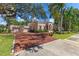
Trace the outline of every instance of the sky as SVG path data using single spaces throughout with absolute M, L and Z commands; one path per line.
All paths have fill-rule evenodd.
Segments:
M 48 18 L 50 17 L 50 12 L 48 10 L 48 5 L 46 4 L 42 4 L 43 7 L 45 11 Z
M 42 4 L 43 8 L 44 9 L 49 20 L 49 21 L 54 22 L 54 20 L 50 19 L 50 12 L 48 10 L 48 6 L 45 2 L 45 4 Z M 65 7 L 69 7 L 73 6 L 74 8 L 78 8 L 79 10 L 79 3 L 69 3 L 65 5 L 67 6 Z M 0 17 L 0 24 L 4 24 L 5 26 L 6 22 L 4 21 L 5 19 L 1 17 Z M 19 19 L 23 20 L 19 17 L 16 17 L 17 20 L 21 20 Z
M 0 25 L 3 25 L 1 24 L 6 25 L 7 24 L 3 17 L 0 15 Z
M 66 5 L 70 7 L 71 6 L 73 6 L 74 8 L 78 8 L 79 10 L 79 3 L 70 3 Z

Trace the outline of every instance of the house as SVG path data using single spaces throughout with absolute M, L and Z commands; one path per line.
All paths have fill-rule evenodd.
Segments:
M 20 27 L 16 25 L 10 25 L 10 28 L 11 32 L 16 33 L 14 32 L 19 32 L 20 31 Z
M 31 29 L 28 29 L 32 31 L 37 30 L 43 30 L 41 31 L 46 30 L 49 32 L 53 32 L 53 23 L 51 18 L 50 20 L 52 21 L 46 22 L 40 22 L 36 20 L 38 19 L 34 18 L 30 24 L 29 26 L 31 26 L 29 28 Z
M 49 22 L 47 23 L 40 23 L 34 24 L 30 23 L 28 24 L 30 25 L 21 27 L 16 25 L 11 25 L 10 28 L 12 32 L 20 32 L 18 31 L 23 32 L 28 32 L 36 30 L 43 30 L 41 31 L 46 30 L 49 32 L 53 32 L 53 24 Z
M 34 21 L 33 19 L 31 23 L 27 23 L 29 24 L 27 26 L 19 27 L 21 26 L 11 25 L 10 27 L 12 32 L 20 32 L 18 31 L 23 32 L 30 32 L 38 30 L 43 30 L 41 31 L 46 30 L 49 32 L 53 32 L 53 23 L 51 22 L 39 22 L 34 19 Z

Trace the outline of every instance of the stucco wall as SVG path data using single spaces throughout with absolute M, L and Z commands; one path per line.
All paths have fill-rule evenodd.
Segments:
M 45 30 L 45 26 L 47 25 L 43 24 L 38 24 L 38 30 Z M 40 27 L 41 27 L 41 28 L 40 29 Z

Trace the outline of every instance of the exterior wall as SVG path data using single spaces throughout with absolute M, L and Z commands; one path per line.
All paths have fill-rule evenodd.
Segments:
M 38 30 L 41 30 L 39 29 L 44 30 L 48 30 L 48 32 L 53 32 L 53 23 L 46 23 L 48 24 L 42 23 L 38 23 Z M 40 27 L 41 25 L 41 29 Z
M 45 30 L 45 28 L 46 24 L 42 24 L 38 23 L 38 29 L 36 30 Z
M 22 28 L 19 27 L 21 26 L 11 25 L 10 28 L 11 32 L 13 32 L 13 33 L 22 31 L 23 32 L 28 32 L 29 30 L 29 26 L 25 26 Z
M 15 30 L 15 28 L 11 31 L 14 32 L 12 33 L 19 32 L 19 29 L 17 27 Z
M 29 30 L 29 26 L 24 26 L 23 31 L 24 32 L 28 32 Z
M 24 29 L 23 32 L 28 32 L 28 29 Z
M 30 22 L 29 29 L 31 31 L 37 30 L 38 26 L 38 23 L 36 22 L 32 22 L 31 24 Z
M 16 33 L 14 32 L 19 32 L 20 29 L 19 26 L 14 25 L 10 25 L 10 28 L 11 32 Z

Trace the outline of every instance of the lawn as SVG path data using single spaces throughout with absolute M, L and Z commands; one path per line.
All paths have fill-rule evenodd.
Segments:
M 55 37 L 57 39 L 65 39 L 77 33 L 69 32 L 71 33 L 59 34 L 54 34 L 53 37 Z
M 8 35 L 4 35 L 0 34 L 0 56 L 10 56 L 11 54 L 11 48 L 12 46 L 13 38 L 12 34 Z

